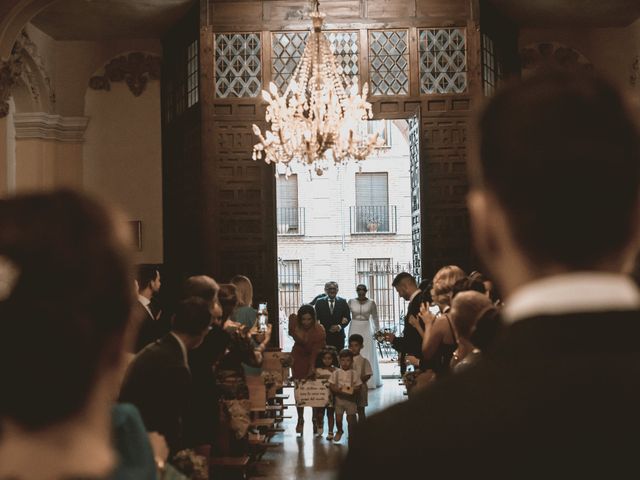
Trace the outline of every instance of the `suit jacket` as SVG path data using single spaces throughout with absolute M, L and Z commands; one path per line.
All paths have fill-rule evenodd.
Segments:
M 409 303 L 405 316 L 403 335 L 394 339 L 392 346 L 398 351 L 402 353 L 415 356 L 421 359 L 422 357 L 422 338 L 417 329 L 410 324 L 408 320 L 408 316 L 412 315 L 419 319 L 420 324 L 424 329 L 424 324 L 418 316 L 420 309 L 421 299 L 421 295 L 417 294 Z
M 332 314 L 329 305 L 329 300 L 327 296 L 317 299 L 315 304 L 316 316 L 325 329 L 327 338 L 339 336 L 344 339 L 345 335 L 344 331 L 346 326 L 351 320 L 351 313 L 346 299 L 339 297 L 335 298 L 334 308 Z M 340 326 L 340 332 L 331 332 L 330 327 L 336 325 Z M 344 326 L 341 322 L 343 318 L 347 318 L 348 322 Z
M 369 418 L 355 433 L 339 478 L 344 480 L 353 478 L 386 479 L 401 472 L 421 471 L 433 478 L 565 478 L 622 478 L 625 471 L 637 471 L 637 434 L 640 422 L 640 311 L 622 311 L 534 317 L 517 322 L 505 329 L 491 351 L 474 367 L 439 381 L 407 402 L 403 402 Z
M 161 338 L 169 332 L 170 326 L 162 319 L 156 319 L 138 300 L 133 304 L 132 315 L 133 321 L 138 324 L 138 333 L 134 348 L 134 353 L 137 353 L 149 344 Z
M 188 407 L 190 392 L 191 375 L 186 365 L 180 345 L 174 335 L 168 334 L 162 338 L 144 348 L 132 361 L 127 370 L 120 394 L 120 401 L 132 403 L 138 408 L 145 424 L 147 431 L 156 431 L 165 436 L 170 449 L 174 453 L 183 447 L 182 430 L 183 417 Z

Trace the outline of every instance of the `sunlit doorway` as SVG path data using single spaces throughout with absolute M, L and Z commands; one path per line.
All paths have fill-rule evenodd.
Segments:
M 406 303 L 398 297 L 392 285 L 393 278 L 401 271 L 416 273 L 414 257 L 420 253 L 419 222 L 419 205 L 414 200 L 419 197 L 419 177 L 417 155 L 419 148 L 417 136 L 410 133 L 417 130 L 417 118 L 376 120 L 370 122 L 369 129 L 384 139 L 384 144 L 374 157 L 360 163 L 344 166 L 319 175 L 300 166 L 288 177 L 280 170 L 276 182 L 277 200 L 278 272 L 280 315 L 280 346 L 287 352 L 292 348 L 293 340 L 288 334 L 288 316 L 323 292 L 326 281 L 337 281 L 340 288 L 338 295 L 348 300 L 356 296 L 355 285 L 362 283 L 368 287 L 368 296 L 377 303 L 380 327 L 402 333 Z M 377 352 L 383 376 L 396 374 L 397 354 L 389 346 L 378 345 Z M 418 223 L 417 237 L 414 227 Z

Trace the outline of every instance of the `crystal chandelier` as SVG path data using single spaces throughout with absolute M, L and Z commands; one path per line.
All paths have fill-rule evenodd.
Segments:
M 275 83 L 270 82 L 269 91 L 262 91 L 263 97 L 268 104 L 266 111 L 266 120 L 271 123 L 271 129 L 263 134 L 254 123 L 253 130 L 260 140 L 254 147 L 252 159 L 264 159 L 267 164 L 272 163 L 286 165 L 286 175 L 291 174 L 291 162 L 299 162 L 320 175 L 332 165 L 341 165 L 353 161 L 358 162 L 367 158 L 379 143 L 377 134 L 368 135 L 366 120 L 372 118 L 371 104 L 365 100 L 368 92 L 367 84 L 363 87 L 360 95 L 357 76 L 347 94 L 342 76 L 339 71 L 328 41 L 322 31 L 324 15 L 319 12 L 319 2 L 314 0 L 314 8 L 311 14 L 313 25 L 301 59 L 294 72 L 293 77 L 281 96 Z

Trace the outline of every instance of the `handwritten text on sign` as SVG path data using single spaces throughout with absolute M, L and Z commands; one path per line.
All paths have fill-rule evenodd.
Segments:
M 298 383 L 294 390 L 296 405 L 300 407 L 306 406 L 315 407 L 324 407 L 331 404 L 331 399 L 327 381 L 325 380 L 310 380 Z

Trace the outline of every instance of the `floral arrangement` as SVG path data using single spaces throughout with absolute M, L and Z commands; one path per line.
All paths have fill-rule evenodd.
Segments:
M 277 384 L 283 384 L 283 379 L 281 373 L 274 371 L 262 371 L 261 376 L 263 380 L 266 387 L 268 388 Z
M 386 335 L 391 333 L 395 333 L 395 328 L 384 328 L 379 330 L 374 333 L 373 337 L 379 344 L 383 344 L 387 343 L 386 340 Z
M 293 359 L 291 355 L 287 355 L 280 358 L 280 362 L 283 368 L 288 368 L 292 367 L 293 363 Z
M 410 390 L 416 384 L 418 375 L 422 372 L 416 371 L 407 371 L 403 376 L 403 381 L 407 390 Z
M 186 449 L 178 452 L 173 459 L 172 464 L 175 468 L 192 480 L 208 480 L 208 463 L 206 457 L 199 455 L 192 449 Z

